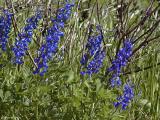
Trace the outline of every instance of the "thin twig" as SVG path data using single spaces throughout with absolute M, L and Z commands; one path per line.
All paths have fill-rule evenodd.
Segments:
M 34 64 L 36 67 L 37 69 L 38 67 L 36 63 L 35 63 L 33 58 L 29 50 L 27 50 L 27 54 L 28 54 L 31 60 Z
M 134 27 L 130 30 L 129 29 L 125 31 L 129 31 L 125 33 L 124 33 L 122 37 L 121 36 L 120 41 L 126 36 L 133 32 L 136 28 L 143 24 L 144 24 L 144 23 L 147 19 L 148 18 L 153 14 L 151 13 L 153 13 L 159 8 L 159 4 L 154 10 L 148 13 L 147 12 L 147 16 L 146 14 L 139 23 Z M 119 50 L 120 46 L 119 44 L 116 50 L 116 56 Z M 151 7 L 149 6 L 146 11 Z
M 154 65 L 148 66 L 149 67 L 140 68 L 137 70 L 126 72 L 122 74 L 124 75 L 128 75 L 128 74 L 140 72 L 146 70 L 150 69 L 156 66 L 160 65 L 160 62 Z

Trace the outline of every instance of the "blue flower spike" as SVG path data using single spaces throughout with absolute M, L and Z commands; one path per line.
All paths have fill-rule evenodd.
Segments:
M 133 100 L 134 96 L 134 89 L 133 84 L 132 86 L 130 82 L 129 82 L 125 84 L 123 88 L 123 94 L 121 96 L 117 97 L 117 102 L 114 102 L 114 105 L 116 108 L 120 106 L 121 105 L 122 110 L 126 110 L 127 107 L 132 100 Z
M 6 51 L 8 41 L 9 35 L 11 29 L 12 19 L 13 14 L 8 11 L 9 10 L 3 10 L 4 16 L 0 16 L 0 49 L 1 47 L 2 51 Z
M 132 52 L 133 46 L 131 41 L 130 40 L 126 40 L 125 39 L 123 48 L 120 49 L 117 55 L 115 60 L 112 61 L 112 66 L 109 68 L 108 69 L 109 72 L 113 72 L 113 74 L 111 78 L 110 77 L 111 87 L 120 86 L 121 86 L 121 78 L 120 80 L 121 69 L 127 65 L 128 60 L 132 54 Z
M 40 13 L 38 12 L 37 11 L 36 15 L 34 15 L 26 20 L 26 26 L 23 28 L 21 33 L 19 33 L 17 38 L 16 39 L 15 45 L 13 46 L 12 50 L 14 54 L 15 58 L 15 63 L 18 64 L 23 64 L 23 58 L 26 54 L 26 52 L 28 49 L 29 44 L 32 40 L 33 30 L 37 28 L 38 24 L 38 23 L 42 17 Z
M 36 68 L 36 70 L 32 73 L 37 74 L 39 74 L 41 76 L 45 76 L 43 75 L 47 72 L 48 68 L 48 63 L 52 58 L 53 56 L 57 51 L 60 40 L 60 38 L 64 36 L 64 32 L 61 30 L 64 29 L 64 25 L 66 21 L 70 18 L 71 14 L 71 10 L 74 5 L 75 4 L 71 4 L 67 1 L 64 7 L 63 8 L 59 8 L 57 11 L 57 15 L 54 19 L 53 16 L 51 19 L 53 26 L 47 30 L 46 42 L 42 45 L 38 52 L 39 54 L 40 55 L 36 58 L 35 59 L 35 63 L 37 64 L 38 68 Z
M 81 60 L 80 62 L 82 66 L 81 69 L 82 69 L 81 71 L 81 75 L 89 74 L 87 75 L 91 76 L 93 74 L 98 73 L 103 64 L 103 63 L 105 56 L 105 51 L 103 47 L 102 49 L 102 44 L 103 38 L 101 33 L 99 29 L 100 29 L 98 26 L 97 30 L 99 33 L 98 35 L 94 36 L 90 36 L 86 45 L 87 52 L 83 55 Z

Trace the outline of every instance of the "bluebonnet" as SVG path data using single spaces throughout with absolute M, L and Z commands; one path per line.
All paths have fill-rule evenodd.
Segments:
M 7 44 L 9 36 L 9 33 L 11 29 L 12 17 L 13 14 L 8 11 L 9 10 L 5 10 L 3 11 L 4 15 L 5 16 L 0 16 L 0 45 L 2 50 L 5 51 L 6 49 Z
M 100 33 L 96 36 L 90 36 L 86 45 L 87 52 L 83 55 L 81 61 L 80 60 L 82 67 L 81 74 L 84 75 L 86 74 L 91 75 L 94 73 L 98 73 L 100 69 L 102 66 L 105 56 L 105 49 L 102 48 L 102 45 L 103 37 L 101 33 Z
M 27 49 L 28 51 L 28 46 L 32 39 L 33 31 L 35 28 L 36 30 L 39 21 L 42 17 L 40 13 L 38 11 L 36 14 L 26 20 L 26 24 L 27 23 L 25 27 L 23 28 L 21 33 L 19 33 L 17 38 L 16 39 L 15 45 L 14 45 L 12 49 L 14 53 L 15 57 L 15 63 L 20 64 L 24 63 L 23 62 L 23 58 L 26 54 Z
M 110 80 L 112 88 L 113 87 L 122 85 L 121 84 L 121 82 L 120 75 L 122 67 L 125 67 L 128 61 L 128 60 L 132 54 L 132 50 L 133 46 L 131 41 L 130 40 L 126 40 L 125 39 L 123 48 L 120 49 L 116 57 L 116 59 L 112 61 L 112 65 L 108 70 L 109 72 L 113 72 L 113 74 Z
M 35 63 L 36 63 L 38 67 L 34 72 L 34 74 L 40 74 L 42 76 L 47 72 L 48 68 L 48 64 L 49 60 L 51 60 L 53 55 L 55 54 L 58 48 L 58 43 L 59 45 L 60 39 L 63 35 L 64 37 L 64 32 L 62 32 L 62 30 L 64 27 L 64 23 L 70 18 L 71 14 L 71 8 L 75 5 L 73 4 L 68 3 L 70 2 L 66 2 L 65 6 L 61 8 L 60 7 L 57 11 L 57 14 L 55 18 L 52 17 L 51 19 L 53 26 L 47 30 L 46 42 L 43 44 L 39 50 L 39 55 L 36 59 L 35 57 Z
M 117 107 L 121 105 L 122 110 L 125 110 L 130 102 L 131 102 L 132 99 L 133 101 L 134 95 L 134 88 L 132 84 L 131 86 L 131 82 L 130 84 L 129 82 L 125 84 L 123 90 L 123 94 L 121 96 L 117 97 L 117 102 L 114 102 L 114 106 Z

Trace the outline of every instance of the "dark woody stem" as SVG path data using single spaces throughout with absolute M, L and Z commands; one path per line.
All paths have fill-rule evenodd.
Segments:
M 147 37 L 146 40 L 145 40 L 134 50 L 133 51 L 132 56 L 140 49 L 144 46 L 145 46 L 151 42 L 155 40 L 157 40 L 157 38 L 160 38 L 160 36 L 157 36 L 148 40 L 147 41 Z
M 138 70 L 131 71 L 123 73 L 123 75 L 128 75 L 128 74 L 140 72 L 146 70 L 150 69 L 156 66 L 159 66 L 160 64 L 160 63 L 157 63 L 157 64 L 146 67 L 138 69 Z
M 149 33 L 151 33 L 156 29 L 154 28 L 158 28 L 157 27 L 160 22 L 160 18 L 153 26 L 144 33 L 138 37 L 138 38 L 133 41 L 133 45 L 135 43 L 141 38 Z
M 151 42 L 158 39 L 158 38 L 160 38 L 160 35 L 159 36 L 154 37 L 148 40 L 148 41 L 145 41 L 141 43 L 138 48 L 135 49 L 135 50 L 133 51 L 135 55 L 135 53 L 138 52 L 138 51 L 140 48 L 144 47 L 149 44 Z M 155 66 L 155 65 L 150 66 L 140 69 L 134 71 L 124 72 L 123 75 L 127 75 L 128 74 L 134 73 L 149 69 Z M 131 62 L 131 58 L 129 59 L 129 62 Z M 156 65 L 160 65 L 160 63 L 157 63 Z M 133 54 L 132 54 L 133 55 Z M 132 56 L 133 57 L 133 56 Z
M 116 56 L 120 48 L 121 42 L 124 39 L 125 36 L 128 36 L 129 34 L 138 29 L 137 28 L 142 25 L 146 22 L 147 18 L 149 18 L 159 8 L 159 5 L 152 11 L 151 12 L 147 12 L 146 14 L 138 24 L 130 30 L 128 29 L 128 30 L 126 30 L 126 33 L 123 34 L 119 41 L 120 41 L 119 43 L 116 50 Z M 146 10 L 147 11 L 150 10 L 151 8 L 150 8 L 151 6 L 150 6 Z M 128 32 L 127 32 L 128 31 Z
M 123 33 L 120 38 L 119 41 L 118 45 L 116 49 L 116 57 L 120 48 L 120 46 L 122 42 L 122 41 L 125 37 L 131 35 L 129 34 L 133 33 L 132 36 L 133 34 L 132 38 L 136 32 L 137 32 L 138 28 L 142 26 L 151 15 L 158 9 L 160 5 L 159 5 L 156 7 L 151 11 L 151 9 L 153 6 L 153 2 L 152 0 L 150 6 L 145 10 L 147 11 L 145 16 L 143 17 L 141 21 L 139 21 L 139 23 L 130 29 L 130 27 L 127 31 L 126 29 L 126 33 Z M 134 51 L 133 49 L 133 55 L 132 53 L 131 57 L 140 49 L 144 46 L 145 46 L 152 41 L 155 40 L 160 37 L 160 36 L 157 36 L 153 38 L 149 39 L 149 38 L 155 30 L 160 22 L 160 20 L 158 20 L 151 28 L 141 35 L 134 41 L 132 42 L 134 43 L 136 42 L 141 38 L 145 36 L 144 40 L 145 39 Z M 106 70 L 105 75 L 106 76 L 107 76 L 109 72 Z M 122 7 L 122 2 L 121 5 Z
M 147 10 L 146 13 L 146 17 L 149 13 L 150 15 L 151 10 L 153 6 L 153 1 L 151 0 L 151 2 L 150 6 Z M 135 29 L 132 35 L 131 39 L 133 39 L 134 36 L 135 38 L 135 35 L 139 28 L 142 29 L 143 24 L 141 25 Z M 154 9 L 152 12 L 153 14 Z M 139 40 L 138 38 L 137 40 Z M 155 8 L 155 10 L 156 10 L 156 9 Z M 144 34 L 145 36 L 145 33 Z M 133 42 L 133 44 L 134 44 L 134 43 Z

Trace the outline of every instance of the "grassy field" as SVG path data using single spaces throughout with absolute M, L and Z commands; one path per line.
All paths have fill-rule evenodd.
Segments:
M 0 119 L 5 120 L 160 120 L 160 31 L 160 2 L 152 0 L 76 0 L 73 2 L 70 0 L 66 1 L 60 0 L 0 0 L 0 90 Z M 114 103 L 118 102 L 117 96 L 122 96 L 120 104 L 115 108 Z M 112 77 L 117 83 L 120 78 L 121 85 L 112 85 Z M 3 49 L 3 41 L 5 37 L 7 39 L 5 51 Z M 85 64 L 82 64 L 82 59 L 84 55 L 88 56 L 84 60 Z M 125 95 L 125 84 L 129 86 Z M 40 18 L 27 19 L 32 17 L 36 17 L 36 15 Z M 35 70 L 40 70 L 34 75 Z M 39 62 L 34 58 L 40 58 Z M 123 109 L 123 105 L 126 105 L 126 109 Z M 24 50 L 24 54 L 19 52 Z M 126 45 L 126 41 L 130 42 Z M 112 66 L 113 70 L 109 70 Z M 73 7 L 68 5 L 73 4 Z M 85 74 L 80 74 L 85 71 Z M 4 22 L 2 18 L 4 16 Z M 4 10 L 9 12 L 4 12 Z M 44 51 L 42 50 L 44 46 Z

